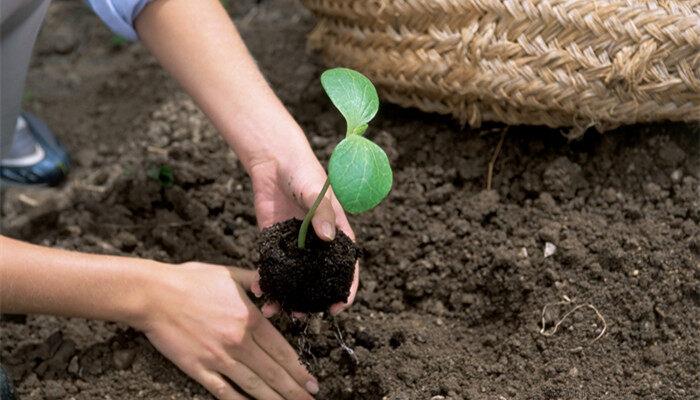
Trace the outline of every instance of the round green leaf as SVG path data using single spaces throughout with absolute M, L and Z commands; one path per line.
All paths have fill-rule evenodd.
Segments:
M 387 155 L 379 146 L 364 137 L 356 135 L 349 135 L 337 145 L 331 156 L 328 169 L 330 182 L 336 197 L 346 211 L 354 214 L 363 212 L 371 209 L 378 205 L 388 194 L 392 186 L 393 176 Z
M 324 72 L 321 76 L 321 84 L 332 102 L 345 118 L 347 125 L 347 135 L 362 135 L 367 128 L 367 124 L 376 115 L 379 105 L 379 101 L 376 89 L 370 80 L 359 72 L 346 68 L 334 68 Z

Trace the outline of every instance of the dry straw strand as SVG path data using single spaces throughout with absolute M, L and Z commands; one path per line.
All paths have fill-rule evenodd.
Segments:
M 318 24 L 308 39 L 313 48 L 319 49 L 329 64 L 350 66 L 366 73 L 377 85 L 385 99 L 403 106 L 452 115 L 463 123 L 476 127 L 485 121 L 572 128 L 572 136 L 578 135 L 591 125 L 602 131 L 624 124 L 660 121 L 700 121 L 700 0 L 315 0 L 302 0 L 318 16 Z

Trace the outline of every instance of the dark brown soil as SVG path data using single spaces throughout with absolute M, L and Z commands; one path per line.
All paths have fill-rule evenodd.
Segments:
M 267 300 L 278 302 L 283 310 L 307 313 L 327 311 L 333 304 L 344 301 L 348 298 L 353 279 L 354 266 L 359 256 L 360 250 L 347 235 L 340 231 L 332 242 L 326 242 L 317 237 L 312 228 L 308 230 L 305 249 L 298 249 L 297 239 L 302 220 L 290 219 L 267 228 L 261 232 L 258 244 L 259 257 L 256 263 L 260 276 L 260 286 Z
M 448 119 L 382 104 L 376 127 L 367 133 L 388 152 L 395 172 L 395 189 L 380 207 L 351 221 L 364 250 L 360 289 L 354 306 L 335 319 L 354 357 L 340 347 L 334 323 L 316 319 L 306 324 L 278 317 L 274 321 L 294 345 L 308 353 L 321 385 L 320 399 L 397 400 L 456 399 L 700 399 L 700 325 L 700 127 L 684 125 L 634 126 L 602 134 L 588 132 L 582 140 L 569 144 L 558 131 L 532 127 L 511 127 L 494 168 L 493 191 L 485 191 L 485 173 L 503 127 L 464 130 Z M 76 165 L 69 183 L 59 190 L 12 190 L 5 193 L 3 205 L 3 232 L 35 243 L 93 252 L 133 255 L 174 262 L 193 260 L 253 267 L 256 231 L 250 182 L 239 163 L 195 106 L 137 44 L 113 50 L 109 34 L 79 1 L 54 1 L 30 76 L 28 108 L 44 118 L 68 146 Z M 112 323 L 31 315 L 24 324 L 1 322 L 0 358 L 12 368 L 20 395 L 27 399 L 210 399 L 204 390 L 156 353 L 142 336 Z M 303 126 L 317 155 L 325 163 L 342 133 L 342 122 L 317 83 L 322 66 L 315 56 L 305 53 L 305 37 L 314 19 L 292 0 L 233 2 L 235 19 L 271 84 Z M 168 165 L 174 172 L 174 186 L 165 189 L 146 175 L 150 167 Z M 540 333 L 543 318 L 547 334 L 569 309 L 589 303 L 600 312 L 605 324 L 590 307 L 581 308 L 567 317 L 551 337 Z

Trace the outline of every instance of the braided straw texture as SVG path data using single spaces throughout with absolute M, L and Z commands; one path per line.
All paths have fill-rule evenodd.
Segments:
M 319 19 L 309 39 L 312 48 L 319 49 L 329 64 L 348 66 L 363 72 L 376 83 L 384 99 L 402 105 L 454 116 L 462 122 L 477 128 L 483 121 L 498 121 L 510 124 L 534 124 L 555 127 L 573 127 L 570 134 L 575 137 L 592 125 L 602 131 L 624 124 L 665 120 L 678 121 L 700 121 L 700 0 L 328 0 L 301 0 Z

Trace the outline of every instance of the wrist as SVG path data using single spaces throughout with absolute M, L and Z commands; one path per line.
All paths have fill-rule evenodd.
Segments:
M 273 162 L 279 165 L 284 165 L 300 157 L 314 156 L 303 130 L 274 94 L 267 87 L 256 101 L 258 103 L 253 107 L 249 104 L 239 107 L 236 114 L 226 113 L 218 123 L 214 115 L 210 116 L 217 126 L 223 137 L 234 151 L 248 173 L 257 165 Z
M 135 259 L 136 264 L 132 270 L 133 272 L 130 276 L 130 285 L 132 289 L 126 297 L 122 300 L 120 308 L 117 312 L 118 314 L 113 320 L 124 323 L 139 330 L 144 330 L 148 324 L 150 317 L 154 314 L 157 303 L 154 296 L 162 287 L 168 271 L 168 265 L 157 261 L 142 259 Z
M 310 158 L 316 159 L 302 129 L 295 124 L 294 125 L 282 128 L 272 128 L 274 132 L 260 132 L 255 138 L 255 146 L 247 148 L 237 152 L 246 171 L 251 175 L 257 166 L 265 164 L 269 165 L 273 164 L 280 168 L 286 168 L 291 165 L 296 165 L 297 168 L 302 168 L 306 165 L 301 161 L 306 161 Z

